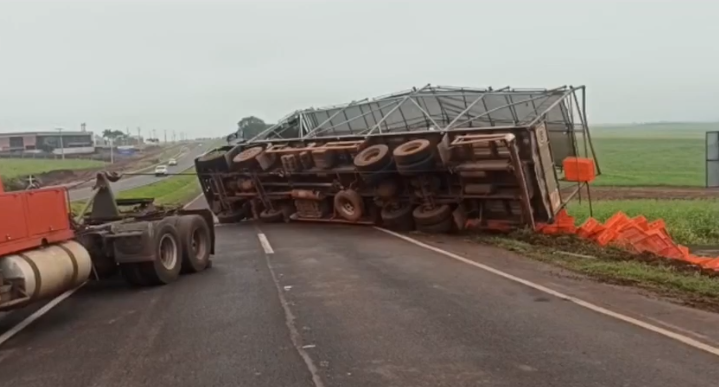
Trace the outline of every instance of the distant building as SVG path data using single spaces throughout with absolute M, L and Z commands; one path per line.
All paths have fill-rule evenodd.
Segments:
M 0 152 L 34 152 L 43 151 L 48 153 L 61 154 L 85 154 L 94 153 L 95 149 L 92 132 L 74 131 L 51 131 L 47 132 L 29 132 L 7 133 L 0 133 Z

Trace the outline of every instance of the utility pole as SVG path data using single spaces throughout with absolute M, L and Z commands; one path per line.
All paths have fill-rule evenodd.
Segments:
M 141 128 L 139 127 L 137 127 L 137 144 L 138 146 L 142 144 L 140 143 L 143 143 L 141 135 Z
M 60 128 L 55 129 L 59 131 L 59 142 L 61 153 L 61 157 L 63 161 L 65 158 L 64 148 L 62 132 L 62 130 L 64 129 Z
M 110 150 L 110 163 L 113 164 L 114 164 L 114 160 L 113 143 L 113 137 L 109 138 Z
M 173 129 L 172 134 L 172 142 L 175 143 L 176 141 L 176 133 Z
M 153 137 L 153 138 L 157 140 L 157 138 L 156 129 L 152 129 Z
M 164 133 L 164 143 L 167 144 L 167 131 L 165 128 Z

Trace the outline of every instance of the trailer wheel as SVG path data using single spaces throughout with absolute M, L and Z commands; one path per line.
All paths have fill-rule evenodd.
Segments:
M 387 164 L 391 162 L 391 156 L 388 145 L 383 144 L 376 144 L 365 149 L 355 156 L 353 162 L 357 169 L 364 172 L 372 172 L 384 169 Z
M 264 148 L 260 146 L 255 146 L 257 147 L 252 147 L 244 150 L 234 157 L 232 161 L 236 166 L 241 167 L 245 166 L 250 162 L 254 160 L 264 152 Z
M 418 231 L 429 234 L 448 233 L 452 230 L 454 223 L 453 219 L 454 218 L 450 217 L 438 223 L 430 225 L 418 225 L 417 228 Z
M 431 143 L 425 139 L 416 139 L 404 143 L 395 148 L 393 154 L 397 164 L 400 165 L 414 164 L 425 159 L 432 154 L 431 149 Z
M 211 240 L 210 230 L 204 219 L 198 215 L 187 215 L 180 217 L 177 223 L 177 227 L 182 247 L 182 268 L 181 272 L 188 273 L 195 273 L 204 270 L 207 266 L 209 261 Z
M 122 276 L 126 282 L 132 285 L 141 287 L 148 286 L 151 284 L 147 277 L 143 273 L 141 266 L 137 263 L 129 263 L 127 264 L 120 264 L 119 269 Z
M 284 214 L 281 210 L 273 209 L 266 209 L 261 212 L 259 216 L 262 221 L 269 223 L 274 223 L 282 221 L 284 218 Z
M 364 203 L 362 198 L 356 191 L 347 189 L 349 190 L 344 190 L 337 193 L 334 198 L 334 208 L 340 216 L 349 221 L 357 221 L 363 216 L 364 210 Z
M 149 281 L 150 285 L 164 285 L 175 281 L 179 276 L 181 270 L 183 253 L 178 231 L 173 224 L 164 220 L 156 223 L 156 228 L 154 231 L 153 247 L 156 253 L 156 259 L 152 262 L 142 263 L 142 273 Z
M 433 208 L 428 208 L 424 206 L 419 206 L 414 209 L 413 214 L 414 220 L 418 227 L 421 226 L 427 226 L 440 223 L 451 217 L 452 213 L 450 206 L 446 204 L 442 204 Z
M 414 221 L 412 215 L 413 209 L 410 203 L 404 203 L 400 204 L 388 204 L 383 207 L 380 214 L 383 224 L 385 227 L 399 231 L 410 231 L 414 229 Z
M 407 176 L 415 175 L 423 173 L 433 172 L 435 167 L 435 161 L 434 157 L 431 153 L 429 156 L 424 159 L 414 163 L 410 164 L 397 164 L 397 170 L 399 174 Z
M 222 224 L 226 224 L 235 223 L 239 222 L 245 218 L 245 212 L 241 210 L 236 211 L 229 211 L 218 214 L 216 216 L 218 220 L 218 223 Z

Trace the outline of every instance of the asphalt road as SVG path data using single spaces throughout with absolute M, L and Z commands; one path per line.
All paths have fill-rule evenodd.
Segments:
M 85 287 L 0 347 L 0 385 L 17 387 L 136 386 L 246 386 L 250 387 L 307 386 L 601 386 L 716 386 L 719 378 L 718 358 L 660 335 L 598 313 L 465 264 L 371 228 L 316 225 L 243 223 L 218 227 L 218 250 L 213 268 L 164 287 L 131 291 L 119 281 Z
M 209 142 L 195 143 L 188 144 L 189 148 L 187 152 L 177 159 L 178 164 L 175 166 L 169 166 L 168 169 L 169 174 L 182 172 L 194 166 L 194 159 L 212 148 Z M 127 176 L 116 182 L 111 184 L 115 192 L 118 192 L 135 188 L 150 184 L 165 179 L 170 175 L 157 177 L 151 174 L 153 171 L 147 171 L 148 175 L 131 176 Z M 71 201 L 88 199 L 92 195 L 92 191 L 91 187 L 85 187 L 70 190 L 69 193 Z

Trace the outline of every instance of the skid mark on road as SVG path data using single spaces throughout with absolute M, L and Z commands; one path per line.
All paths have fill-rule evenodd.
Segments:
M 310 356 L 306 349 L 311 347 L 303 345 L 300 334 L 295 325 L 295 318 L 283 293 L 283 289 L 276 275 L 269 256 L 274 253 L 268 239 L 261 231 L 257 225 L 255 225 L 258 237 L 265 252 L 264 256 L 266 264 L 276 288 L 279 301 L 284 311 L 286 325 L 290 333 L 290 338 L 293 346 L 303 360 L 312 377 L 315 387 L 324 387 L 324 384 L 319 374 L 319 370 Z
M 572 296 L 567 295 L 544 286 L 502 271 L 486 265 L 476 262 L 422 242 L 407 236 L 385 229 L 378 227 L 374 228 L 378 230 L 408 242 L 443 255 L 461 262 L 478 268 L 509 280 L 526 286 L 564 300 L 569 301 L 580 306 L 593 311 L 628 323 L 666 337 L 692 347 L 706 352 L 719 357 L 719 348 L 714 347 L 686 336 L 671 331 L 660 327 L 602 307 Z

